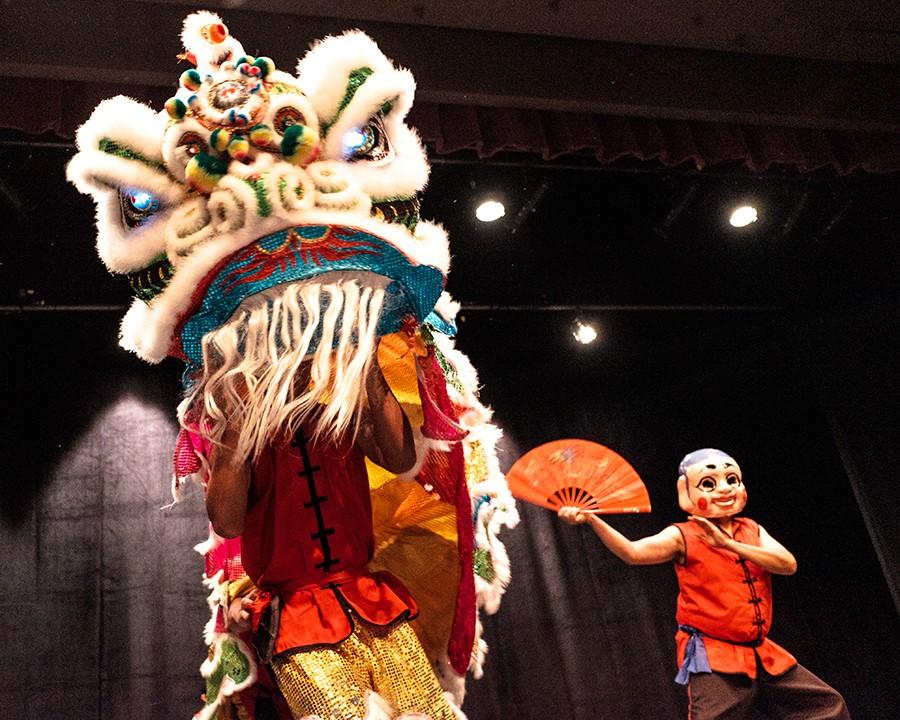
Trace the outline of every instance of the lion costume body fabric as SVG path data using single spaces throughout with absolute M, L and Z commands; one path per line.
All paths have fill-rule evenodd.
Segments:
M 417 196 L 428 180 L 426 154 L 415 132 L 403 124 L 416 88 L 410 72 L 396 68 L 367 36 L 357 30 L 319 42 L 300 60 L 296 76 L 277 70 L 269 58 L 248 56 L 217 15 L 201 11 L 186 18 L 182 39 L 191 68 L 182 73 L 177 92 L 161 113 L 122 95 L 102 102 L 77 133 L 78 152 L 68 167 L 68 179 L 97 202 L 97 250 L 110 271 L 128 276 L 136 298 L 121 324 L 121 345 L 152 364 L 172 355 L 186 361 L 174 474 L 175 497 L 186 477 L 206 482 L 210 449 L 221 440 L 226 421 L 241 428 L 235 453 L 247 461 L 302 426 L 320 439 L 337 441 L 354 433 L 367 372 L 375 359 L 415 430 L 417 462 L 402 478 L 366 461 L 376 546 L 369 569 L 390 571 L 410 590 L 420 609 L 413 628 L 449 700 L 460 706 L 467 670 L 480 677 L 484 651 L 476 610 L 495 611 L 509 578 L 509 565 L 497 532 L 519 519 L 493 450 L 501 434 L 476 396 L 477 373 L 452 343 L 457 306 L 444 291 L 450 258 L 446 234 L 439 226 L 420 220 Z M 253 716 L 255 699 L 266 678 L 250 638 L 227 632 L 222 611 L 230 601 L 253 590 L 240 561 L 240 543 L 211 533 L 197 548 L 205 557 L 211 617 L 205 632 L 210 654 L 201 668 L 207 686 L 206 701 L 197 718 Z M 309 383 L 295 382 L 300 363 L 308 367 Z

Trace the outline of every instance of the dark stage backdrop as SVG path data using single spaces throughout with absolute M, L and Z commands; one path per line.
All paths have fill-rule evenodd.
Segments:
M 116 347 L 118 313 L 33 313 L 2 317 L 4 380 L 3 433 L 5 469 L 0 497 L 4 567 L 0 620 L 5 680 L 0 687 L 0 718 L 52 718 L 78 720 L 93 718 L 189 718 L 199 706 L 198 668 L 204 657 L 201 631 L 208 615 L 201 586 L 202 558 L 190 548 L 204 537 L 204 510 L 197 496 L 166 512 L 159 508 L 170 500 L 171 453 L 176 433 L 174 409 L 179 389 L 177 365 L 150 367 Z
M 776 612 L 773 637 L 845 694 L 855 720 L 891 720 L 900 716 L 900 623 L 832 432 L 837 426 L 820 404 L 821 380 L 803 323 L 774 313 L 620 312 L 599 316 L 603 341 L 597 348 L 574 348 L 559 312 L 471 312 L 463 316 L 459 344 L 480 370 L 484 396 L 504 430 L 503 467 L 536 444 L 562 437 L 587 437 L 611 446 L 632 462 L 649 488 L 655 511 L 647 516 L 613 518 L 613 524 L 632 538 L 652 533 L 680 517 L 675 498 L 675 468 L 683 453 L 701 446 L 720 446 L 741 461 L 750 495 L 747 511 L 798 556 L 799 574 L 775 580 Z M 171 511 L 156 509 L 168 500 L 169 464 L 179 386 L 177 364 L 147 367 L 115 347 L 117 313 L 30 313 L 2 316 L 4 397 L 2 526 L 4 592 L 0 601 L 0 634 L 4 641 L 0 718 L 188 719 L 198 706 L 201 685 L 197 669 L 205 654 L 200 632 L 206 617 L 200 558 L 190 547 L 204 537 L 205 519 L 197 492 Z M 465 708 L 470 720 L 585 719 L 677 720 L 683 716 L 683 697 L 673 682 L 675 579 L 671 566 L 629 568 L 611 556 L 586 528 L 563 526 L 547 511 L 520 505 L 522 524 L 505 535 L 514 575 L 499 613 L 484 620 L 489 652 L 485 678 L 469 682 Z M 840 369 L 864 386 L 869 375 L 867 360 L 847 350 Z M 857 467 L 863 476 L 875 457 Z

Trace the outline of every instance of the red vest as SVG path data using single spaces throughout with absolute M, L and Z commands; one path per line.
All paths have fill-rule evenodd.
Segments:
M 315 645 L 334 644 L 346 639 L 352 632 L 351 610 L 374 625 L 387 625 L 402 616 L 413 617 L 418 612 L 415 602 L 401 582 L 386 572 L 370 573 L 366 567 L 373 553 L 372 513 L 368 480 L 363 454 L 351 444 L 308 443 L 300 432 L 293 442 L 268 448 L 254 466 L 242 544 L 242 561 L 248 574 L 257 586 L 282 597 L 281 621 L 275 648 L 276 653 Z
M 675 524 L 683 535 L 685 547 L 685 561 L 675 565 L 680 590 L 676 616 L 678 624 L 694 627 L 702 633 L 711 668 L 717 672 L 746 674 L 752 678 L 756 676 L 756 657 L 771 675 L 780 675 L 795 665 L 797 661 L 788 652 L 767 638 L 772 619 L 771 573 L 725 549 L 710 547 L 702 540 L 703 530 L 693 522 Z M 759 546 L 759 525 L 749 518 L 733 518 L 733 540 L 750 545 Z M 679 630 L 676 636 L 679 667 L 682 663 L 689 635 Z

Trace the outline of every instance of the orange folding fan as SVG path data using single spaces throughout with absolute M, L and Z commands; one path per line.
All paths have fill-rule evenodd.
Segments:
M 574 506 L 587 513 L 600 514 L 616 514 L 649 512 L 651 508 L 648 492 L 636 471 L 621 456 L 601 444 L 581 439 L 561 439 L 538 446 L 519 458 L 506 475 L 508 486 L 515 497 L 552 510 L 567 506 Z

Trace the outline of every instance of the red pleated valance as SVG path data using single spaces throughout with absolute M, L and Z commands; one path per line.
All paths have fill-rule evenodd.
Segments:
M 900 172 L 900 133 L 828 130 L 684 120 L 642 118 L 579 113 L 468 106 L 421 102 L 414 106 L 409 119 L 429 146 L 439 155 L 469 150 L 484 159 L 506 150 L 533 154 L 552 161 L 573 153 L 590 153 L 603 165 L 625 158 L 653 161 L 672 167 L 687 163 L 697 167 L 707 167 L 725 163 L 740 163 L 756 173 L 778 166 L 805 173 L 827 168 L 842 175 L 858 170 L 873 173 Z M 51 132 L 62 138 L 70 138 L 100 100 L 116 94 L 125 94 L 160 108 L 172 91 L 164 88 L 55 81 L 34 81 L 5 78 L 4 104 L 0 108 L 0 126 L 34 135 Z
M 829 168 L 842 175 L 858 170 L 874 173 L 900 172 L 900 134 L 810 129 L 679 120 L 640 118 L 604 115 L 421 103 L 413 107 L 410 121 L 437 153 L 451 153 L 468 149 L 484 159 L 502 151 L 519 151 L 537 154 L 548 161 L 573 153 L 591 152 L 600 163 L 607 164 L 630 157 L 640 160 L 654 160 L 672 168 L 686 162 L 701 168 L 726 163 L 741 163 L 753 172 L 762 172 L 774 166 L 792 168 L 803 173 Z

